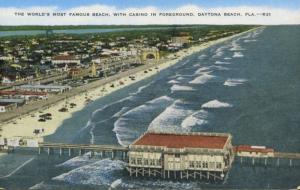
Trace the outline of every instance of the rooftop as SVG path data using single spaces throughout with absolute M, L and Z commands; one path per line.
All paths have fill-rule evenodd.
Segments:
M 235 149 L 236 152 L 256 152 L 265 153 L 274 152 L 274 149 L 263 147 L 265 146 L 259 146 L 243 145 L 238 145 L 240 146 L 236 146 Z
M 200 148 L 219 149 L 223 149 L 229 137 L 230 136 L 226 134 L 208 133 L 186 133 L 182 134 L 176 133 L 173 134 L 169 133 L 156 133 L 150 132 L 145 134 L 141 137 L 135 142 L 132 144 L 135 145 L 160 146 L 170 148 Z
M 54 60 L 78 60 L 74 57 L 76 56 L 68 55 L 59 55 L 55 56 L 51 59 Z

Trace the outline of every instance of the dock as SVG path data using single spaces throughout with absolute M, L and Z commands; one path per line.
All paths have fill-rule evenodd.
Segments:
M 178 133 L 171 133 L 147 132 L 128 146 L 110 145 L 80 144 L 57 143 L 47 142 L 38 142 L 34 143 L 20 139 L 13 141 L 6 139 L 0 145 L 0 152 L 15 153 L 20 152 L 21 154 L 26 153 L 29 149 L 29 154 L 47 155 L 50 157 L 55 155 L 64 157 L 65 156 L 72 157 L 84 155 L 91 157 L 117 159 L 122 160 L 127 163 L 126 169 L 131 177 L 147 177 L 169 179 L 195 179 L 193 180 L 223 181 L 231 168 L 233 163 L 255 167 L 300 167 L 300 153 L 285 152 L 275 151 L 274 149 L 263 146 L 251 145 L 231 145 L 232 135 L 227 133 L 206 133 L 200 132 Z
M 127 154 L 128 150 L 128 147 L 125 147 L 113 145 L 103 145 L 83 144 L 74 144 L 54 143 L 39 143 L 38 146 L 38 154 L 40 154 L 44 151 L 46 151 L 48 155 L 55 153 L 53 152 L 58 152 L 61 157 L 66 151 L 68 155 L 69 156 L 78 155 L 82 155 L 87 152 L 91 152 L 91 155 L 94 155 L 94 153 L 100 153 L 101 158 L 102 157 L 110 155 L 111 159 L 115 159 L 116 155 L 120 155 L 122 159 L 126 159 Z

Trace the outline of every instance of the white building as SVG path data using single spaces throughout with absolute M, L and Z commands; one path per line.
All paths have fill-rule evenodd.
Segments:
M 71 86 L 59 85 L 48 85 L 32 84 L 28 84 L 26 85 L 17 86 L 14 88 L 19 89 L 25 91 L 43 92 L 54 93 L 62 93 L 70 90 L 71 88 Z
M 137 139 L 134 143 L 130 145 L 128 154 L 129 160 L 128 170 L 131 176 L 139 176 L 137 175 L 146 176 L 159 176 L 163 178 L 178 178 L 182 179 L 185 178 L 198 179 L 204 178 L 209 179 L 211 178 L 223 180 L 226 173 L 230 168 L 234 158 L 234 153 L 231 141 L 232 138 L 230 134 L 216 133 L 161 133 L 149 132 Z
M 53 57 L 51 62 L 52 62 L 53 65 L 71 64 L 79 65 L 80 64 L 80 60 L 75 57 L 76 56 L 66 55 L 58 55 L 54 57 Z

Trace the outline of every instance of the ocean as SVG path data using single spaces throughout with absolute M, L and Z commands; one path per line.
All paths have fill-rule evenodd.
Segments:
M 156 75 L 114 92 L 91 103 L 82 110 L 73 114 L 71 118 L 64 121 L 60 128 L 52 135 L 46 137 L 46 142 L 80 143 L 128 145 L 149 129 L 159 131 L 177 131 L 224 132 L 233 134 L 233 144 L 263 145 L 284 152 L 300 152 L 300 103 L 299 99 L 300 89 L 300 26 L 268 26 L 242 35 L 187 57 L 176 64 L 162 71 Z M 300 185 L 300 164 L 298 160 L 291 168 L 284 160 L 279 167 L 274 163 L 266 167 L 247 164 L 240 164 L 239 160 L 235 161 L 224 182 L 218 183 L 209 183 L 205 181 L 178 181 L 139 179 L 130 178 L 124 169 L 125 163 L 117 160 L 101 159 L 97 156 L 90 159 L 88 155 L 80 156 L 72 158 L 55 156 L 38 155 L 34 152 L 28 153 L 17 152 L 0 158 L 0 177 L 0 186 L 9 189 L 102 189 L 114 188 L 121 189 L 138 188 L 191 189 L 195 188 L 246 189 L 252 188 L 261 189 L 286 189 L 295 188 Z M 15 168 L 25 162 L 24 167 Z

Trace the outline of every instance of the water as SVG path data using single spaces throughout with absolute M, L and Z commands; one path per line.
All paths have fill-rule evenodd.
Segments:
M 186 58 L 177 64 L 161 72 L 157 75 L 113 93 L 90 104 L 82 110 L 74 114 L 72 118 L 65 120 L 56 133 L 47 137 L 46 141 L 73 143 L 115 144 L 128 145 L 148 129 L 154 129 L 160 131 L 193 131 L 228 132 L 233 135 L 233 144 L 242 144 L 263 145 L 274 148 L 279 151 L 292 152 L 300 152 L 300 126 L 300 102 L 298 98 L 300 91 L 300 64 L 300 26 L 271 26 L 261 30 L 250 33 L 207 49 Z M 11 165 L 20 165 L 33 157 L 35 158 L 8 178 L 0 179 L 0 185 L 12 189 L 24 189 L 24 187 L 34 189 L 106 189 L 110 187 L 127 188 L 141 188 L 145 187 L 175 189 L 212 188 L 233 188 L 286 189 L 298 187 L 300 179 L 300 166 L 288 167 L 286 162 L 280 167 L 272 166 L 268 167 L 243 165 L 235 162 L 224 183 L 218 184 L 210 184 L 203 182 L 184 182 L 156 180 L 144 180 L 130 179 L 123 169 L 125 163 L 120 161 L 102 160 L 98 158 L 90 159 L 86 156 L 70 159 L 66 157 L 25 155 L 10 155 L 14 161 Z M 13 170 L 1 170 L 5 167 L 1 165 L 0 176 L 6 175 Z M 0 164 L 4 159 L 9 159 L 2 156 Z

